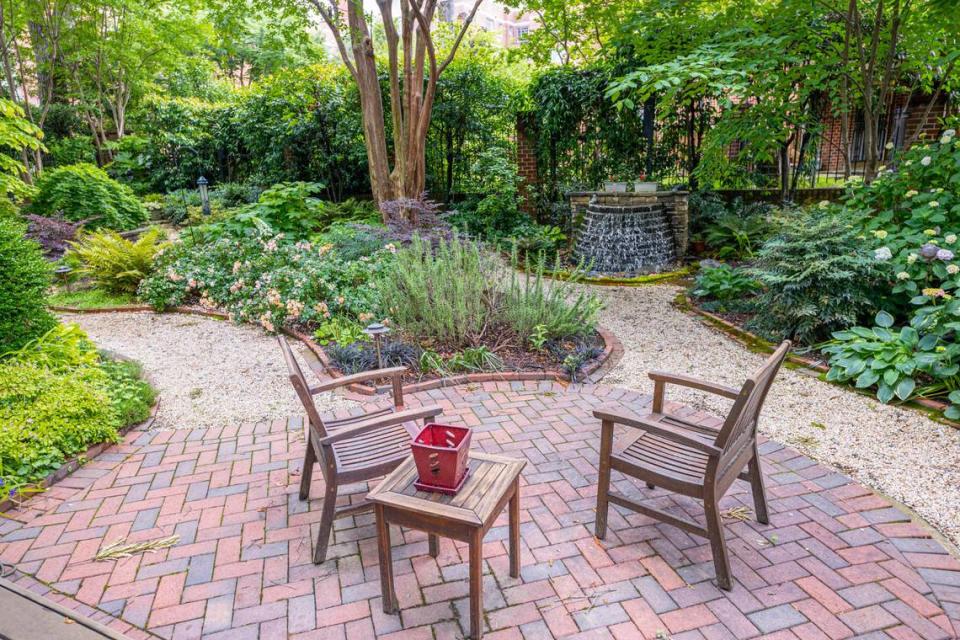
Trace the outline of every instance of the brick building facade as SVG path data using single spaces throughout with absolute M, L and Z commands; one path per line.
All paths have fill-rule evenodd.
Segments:
M 950 115 L 956 111 L 944 97 L 940 97 L 927 114 L 929 99 L 919 99 L 908 100 L 908 95 L 897 95 L 894 99 L 886 120 L 878 137 L 882 147 L 891 141 L 897 149 L 908 147 L 912 139 L 929 140 L 938 137 L 942 129 L 941 123 L 944 117 Z M 820 171 L 830 173 L 841 173 L 844 167 L 844 152 L 841 133 L 841 117 L 832 115 L 824 120 L 824 128 L 820 149 Z M 854 173 L 862 168 L 865 157 L 865 151 L 863 147 L 863 123 L 861 114 L 852 114 L 850 118 L 851 134 L 850 162 Z M 881 159 L 888 153 L 885 149 L 881 149 Z

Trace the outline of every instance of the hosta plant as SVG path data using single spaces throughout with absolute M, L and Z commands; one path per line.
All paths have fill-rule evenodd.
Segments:
M 882 311 L 877 314 L 874 328 L 854 327 L 848 330 L 835 332 L 832 340 L 822 345 L 822 350 L 829 355 L 830 369 L 827 374 L 827 380 L 844 382 L 853 381 L 857 388 L 866 389 L 875 388 L 877 399 L 886 404 L 895 398 L 905 401 L 913 397 L 931 395 L 946 388 L 956 388 L 960 382 L 958 375 L 960 371 L 960 344 L 946 343 L 936 334 L 922 334 L 911 326 L 895 328 L 893 315 Z
M 703 268 L 697 275 L 695 286 L 692 292 L 696 297 L 722 301 L 726 301 L 743 298 L 754 293 L 760 286 L 759 282 L 747 274 L 744 270 L 735 268 L 725 264 L 720 264 L 719 266 Z

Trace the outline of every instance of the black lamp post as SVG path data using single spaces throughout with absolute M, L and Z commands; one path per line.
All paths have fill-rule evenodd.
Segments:
M 199 189 L 201 199 L 202 213 L 207 216 L 211 214 L 208 187 L 208 181 L 202 176 L 200 176 L 197 181 L 197 185 Z
M 384 368 L 381 350 L 382 337 L 390 333 L 390 328 L 380 323 L 371 323 L 362 331 L 367 335 L 372 338 L 376 350 L 378 367 L 380 369 Z
M 68 292 L 72 291 L 71 290 L 70 275 L 72 271 L 71 267 L 67 265 L 60 265 L 55 268 L 54 272 Z

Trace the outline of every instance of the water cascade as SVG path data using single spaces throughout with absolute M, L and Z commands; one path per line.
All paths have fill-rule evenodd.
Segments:
M 670 220 L 662 204 L 652 199 L 648 202 L 625 201 L 612 194 L 596 194 L 591 199 L 584 214 L 583 224 L 577 238 L 574 254 L 577 260 L 583 259 L 592 271 L 603 273 L 634 274 L 658 272 L 670 267 L 676 261 L 676 249 Z

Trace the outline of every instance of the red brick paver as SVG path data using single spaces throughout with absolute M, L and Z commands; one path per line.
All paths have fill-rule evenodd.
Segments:
M 411 402 L 442 404 L 446 421 L 475 426 L 474 447 L 485 451 L 527 458 L 521 489 L 522 577 L 509 578 L 504 519 L 485 540 L 484 604 L 489 638 L 611 637 L 616 638 L 960 638 L 960 564 L 908 516 L 871 491 L 777 443 L 767 442 L 761 446 L 772 515 L 771 525 L 732 521 L 726 526 L 736 587 L 730 593 L 716 589 L 709 546 L 702 540 L 637 514 L 612 509 L 606 541 L 592 538 L 597 474 L 598 427 L 590 412 L 601 404 L 624 403 L 640 409 L 649 399 L 637 393 L 604 386 L 500 382 L 436 390 L 411 396 Z M 16 564 L 18 582 L 106 623 L 132 638 L 192 639 L 443 638 L 462 636 L 468 619 L 466 547 L 444 540 L 437 560 L 428 556 L 426 537 L 416 531 L 395 531 L 395 569 L 400 615 L 382 614 L 374 527 L 370 514 L 337 521 L 328 562 L 318 567 L 310 561 L 321 501 L 300 502 L 296 496 L 304 442 L 300 418 L 238 427 L 134 433 L 61 482 L 0 522 L 0 560 Z M 99 548 L 115 540 L 144 541 L 177 534 L 177 546 L 120 560 L 95 561 Z M 618 488 L 654 505 L 699 518 L 697 504 L 614 476 Z M 723 508 L 752 505 L 747 486 L 738 483 L 722 503 Z M 350 487 L 342 500 L 361 500 L 366 487 Z M 318 473 L 312 495 L 321 496 L 322 479 Z

